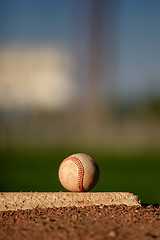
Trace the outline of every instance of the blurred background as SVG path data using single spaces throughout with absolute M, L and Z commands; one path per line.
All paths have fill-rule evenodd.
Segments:
M 160 181 L 160 46 L 160 0 L 80 0 L 41 0 L 37 1 L 29 0 L 0 0 L 0 164 L 0 191 L 65 191 L 59 182 L 57 174 L 59 166 L 62 160 L 73 153 L 84 152 L 92 156 L 98 163 L 101 174 L 100 180 L 93 191 L 128 191 L 138 195 L 144 203 L 160 203 L 159 185 Z

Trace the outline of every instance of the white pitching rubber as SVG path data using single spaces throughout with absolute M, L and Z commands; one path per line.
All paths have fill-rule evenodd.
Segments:
M 64 207 L 70 207 L 75 206 L 77 207 L 99 205 L 117 205 L 124 204 L 128 206 L 141 206 L 139 197 L 131 193 L 125 192 L 95 192 L 97 193 L 91 192 L 82 193 L 64 192 L 0 192 L 0 211 L 15 210 L 19 210 L 32 209 L 37 207 L 41 208 Z

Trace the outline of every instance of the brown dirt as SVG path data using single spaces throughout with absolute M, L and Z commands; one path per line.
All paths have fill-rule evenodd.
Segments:
M 21 239 L 26 240 L 36 240 L 45 239 L 49 240 L 54 239 L 68 240 L 72 239 L 74 240 L 81 239 L 85 240 L 90 239 L 96 240 L 111 239 L 132 239 L 141 239 L 139 240 L 148 239 L 160 239 L 160 206 L 152 206 L 152 205 L 141 207 L 130 207 L 123 205 L 116 206 L 115 204 L 111 206 L 76 207 L 62 208 L 54 208 L 26 210 L 12 211 L 0 212 L 0 239 L 7 240 L 17 240 Z

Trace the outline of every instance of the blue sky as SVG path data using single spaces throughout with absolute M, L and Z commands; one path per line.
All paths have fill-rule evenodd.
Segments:
M 119 74 L 121 86 L 120 86 L 123 91 L 127 94 L 127 90 L 129 95 L 137 93 L 138 96 L 142 92 L 151 90 L 156 91 L 158 87 L 160 92 L 160 0 L 122 0 L 123 4 L 121 8 L 120 26 L 119 33 Z
M 117 43 L 118 43 L 118 68 L 117 72 L 118 78 L 118 86 L 119 94 L 125 97 L 134 95 L 138 97 L 149 91 L 160 92 L 160 0 L 117 0 L 119 7 Z M 44 42 L 49 42 L 67 47 L 71 45 L 72 19 L 73 4 L 80 10 L 82 19 L 82 24 L 84 24 L 84 29 L 87 22 L 87 16 L 85 6 L 86 0 L 35 0 L 0 0 L 0 40 L 3 42 L 31 42 L 35 41 Z M 85 42 L 85 37 L 81 28 L 78 30 L 82 32 L 80 41 Z M 74 21 L 78 21 L 78 15 L 76 20 Z
M 61 42 L 65 44 L 68 40 L 70 33 L 69 28 L 70 30 L 70 18 L 71 0 L 66 0 L 68 1 L 63 0 L 57 1 L 59 0 L 32 0 L 0 0 L 1 18 L 2 19 L 1 24 L 0 36 L 2 40 L 12 42 L 17 41 L 30 42 L 37 41 L 57 42 Z

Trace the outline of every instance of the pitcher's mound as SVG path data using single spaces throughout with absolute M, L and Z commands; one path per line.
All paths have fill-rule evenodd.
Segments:
M 47 208 L 37 208 L 29 210 L 5 211 L 0 211 L 0 239 L 13 240 L 33 240 L 40 239 L 49 240 L 53 239 L 66 240 L 71 239 L 77 240 L 81 239 L 85 240 L 90 239 L 94 240 L 107 239 L 128 239 L 132 240 L 139 239 L 141 240 L 146 239 L 160 239 L 160 206 L 149 206 L 145 207 L 137 206 L 115 205 L 103 206 L 98 206 L 73 207 Z

